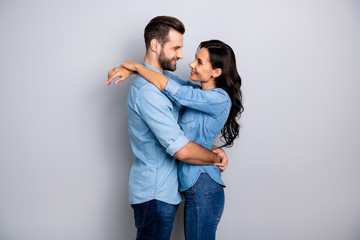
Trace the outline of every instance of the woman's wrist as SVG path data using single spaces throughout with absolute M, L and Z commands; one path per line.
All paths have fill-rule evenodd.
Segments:
M 134 66 L 135 71 L 138 72 L 139 72 L 140 68 L 144 66 L 143 65 L 138 63 L 137 62 Z

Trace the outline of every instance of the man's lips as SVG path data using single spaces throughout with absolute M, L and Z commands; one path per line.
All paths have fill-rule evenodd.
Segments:
M 176 62 L 180 59 L 172 59 L 172 63 L 175 65 L 178 63 Z

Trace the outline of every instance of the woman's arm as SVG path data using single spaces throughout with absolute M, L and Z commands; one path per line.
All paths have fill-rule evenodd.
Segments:
M 164 90 L 166 85 L 168 82 L 168 78 L 167 78 L 163 75 L 148 68 L 141 64 L 131 61 L 127 61 L 127 62 L 121 65 L 121 67 L 123 67 L 131 71 L 135 71 L 143 77 L 148 81 L 153 84 L 161 91 L 163 91 Z
M 207 91 L 196 88 L 190 85 L 183 85 L 178 83 L 178 81 L 174 81 L 171 77 L 169 80 L 166 76 L 152 70 L 141 64 L 131 61 L 130 60 L 120 66 L 129 70 L 138 72 L 143 77 L 148 81 L 155 85 L 156 87 L 170 98 L 170 100 L 175 101 L 184 106 L 196 110 L 207 113 L 213 116 L 217 116 L 230 104 L 230 99 L 225 91 L 222 90 L 212 91 L 211 90 Z
M 117 84 L 122 81 L 123 81 L 128 78 L 131 74 L 135 73 L 136 72 L 132 71 L 120 66 L 120 67 L 113 68 L 113 69 L 108 72 L 108 79 L 106 83 L 106 85 L 110 85 L 112 80 L 113 80 L 118 77 L 119 77 L 115 82 L 115 84 Z
M 169 97 L 170 100 L 175 101 L 179 103 L 183 106 L 202 112 L 206 113 L 212 116 L 216 117 L 231 105 L 231 101 L 227 94 L 224 90 L 220 89 L 215 89 L 203 90 L 198 88 L 194 88 L 190 86 L 182 86 L 178 84 L 170 79 L 163 92 L 165 94 Z

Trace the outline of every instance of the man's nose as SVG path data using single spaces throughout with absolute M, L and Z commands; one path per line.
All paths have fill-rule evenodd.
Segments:
M 177 58 L 182 59 L 183 57 L 182 51 L 180 50 L 177 55 Z

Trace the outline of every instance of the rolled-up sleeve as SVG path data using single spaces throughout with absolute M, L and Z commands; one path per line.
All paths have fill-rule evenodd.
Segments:
M 181 85 L 173 80 L 174 79 L 169 79 L 165 87 L 164 92 L 166 94 L 171 98 L 173 99 L 173 97 L 171 96 L 175 95 L 178 90 L 179 90 L 182 85 Z
M 172 111 L 173 109 L 172 103 L 168 100 L 166 96 L 159 91 L 155 86 L 149 84 L 149 86 L 142 88 L 141 92 L 136 100 L 136 104 L 139 112 L 142 118 L 146 123 L 149 127 L 161 145 L 165 147 L 167 153 L 173 156 L 177 152 L 189 142 L 188 138 L 184 134 L 177 122 L 177 119 L 175 119 Z

